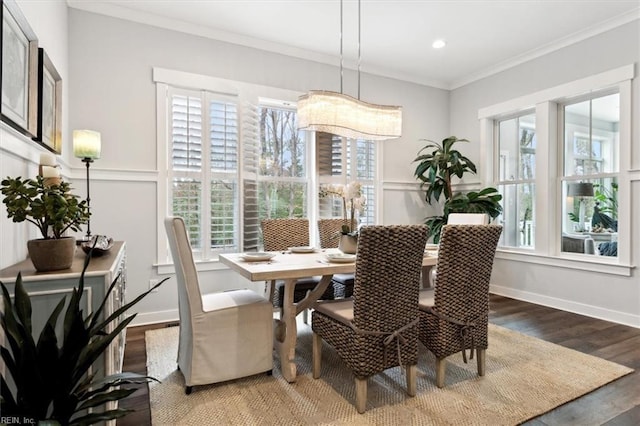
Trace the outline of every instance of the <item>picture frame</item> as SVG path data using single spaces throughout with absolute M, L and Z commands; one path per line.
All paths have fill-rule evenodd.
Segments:
M 57 154 L 61 154 L 62 144 L 62 132 L 61 128 L 62 124 L 62 80 L 60 75 L 47 54 L 43 48 L 38 48 L 38 72 L 37 129 L 37 134 L 33 139 L 48 149 Z
M 38 42 L 37 37 L 19 8 L 15 0 L 0 0 L 0 16 L 2 24 L 2 31 L 0 35 L 0 50 L 1 54 L 0 81 L 1 94 L 0 111 L 0 120 L 25 135 L 31 138 L 37 135 L 37 95 Z

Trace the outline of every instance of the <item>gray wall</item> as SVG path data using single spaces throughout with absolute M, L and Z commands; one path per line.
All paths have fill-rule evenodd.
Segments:
M 38 39 L 39 47 L 44 48 L 63 80 L 62 124 L 63 136 L 63 156 L 58 162 L 63 168 L 63 174 L 68 175 L 69 171 L 65 159 L 68 154 L 70 145 L 68 141 L 68 125 L 69 109 L 67 84 L 69 75 L 68 70 L 67 7 L 65 2 L 29 2 L 19 1 L 18 4 L 22 12 Z M 9 176 L 36 176 L 40 153 L 49 151 L 21 135 L 3 123 L 0 123 L 0 179 Z M 30 226 L 13 224 L 6 216 L 6 211 L 3 204 L 0 210 L 0 268 L 10 265 L 25 259 L 27 254 L 26 243 L 28 239 L 40 237 L 35 226 Z

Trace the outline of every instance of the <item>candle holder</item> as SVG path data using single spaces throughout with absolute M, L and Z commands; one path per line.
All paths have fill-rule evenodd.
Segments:
M 88 212 L 91 216 L 90 207 L 90 164 L 96 159 L 100 158 L 101 148 L 101 136 L 99 132 L 88 130 L 73 130 L 73 142 L 74 156 L 81 159 L 86 165 L 86 177 L 87 195 L 86 199 Z M 82 241 L 89 241 L 91 237 L 90 218 L 87 222 L 87 231 L 86 235 Z

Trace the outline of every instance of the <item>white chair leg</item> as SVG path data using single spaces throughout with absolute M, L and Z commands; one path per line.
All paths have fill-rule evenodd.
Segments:
M 320 378 L 321 360 L 321 355 L 322 339 L 319 335 L 314 332 L 312 339 L 312 372 L 314 380 Z
M 485 374 L 486 358 L 486 349 L 476 349 L 477 363 L 478 375 L 480 376 L 484 376 Z
M 438 388 L 443 388 L 444 386 L 445 377 L 446 369 L 446 362 L 444 358 L 441 359 L 437 358 L 436 361 L 436 384 Z
M 363 379 L 355 378 L 356 394 L 356 407 L 357 411 L 361 414 L 365 412 L 366 408 L 367 396 L 367 378 Z
M 308 321 L 309 309 L 304 309 L 302 313 L 303 315 L 303 320 L 304 324 L 308 324 Z
M 417 371 L 417 367 L 414 363 L 414 365 L 410 365 L 406 366 L 406 372 L 407 390 L 407 394 L 412 397 L 416 395 L 417 387 L 416 381 Z

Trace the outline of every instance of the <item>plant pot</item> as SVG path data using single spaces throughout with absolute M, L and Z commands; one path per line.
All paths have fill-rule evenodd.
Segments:
M 33 264 L 37 271 L 44 272 L 71 268 L 76 248 L 75 238 L 71 237 L 64 237 L 59 239 L 34 239 L 27 242 L 28 253 Z
M 357 250 L 357 235 L 341 234 L 338 249 L 344 253 L 349 254 L 355 254 Z

